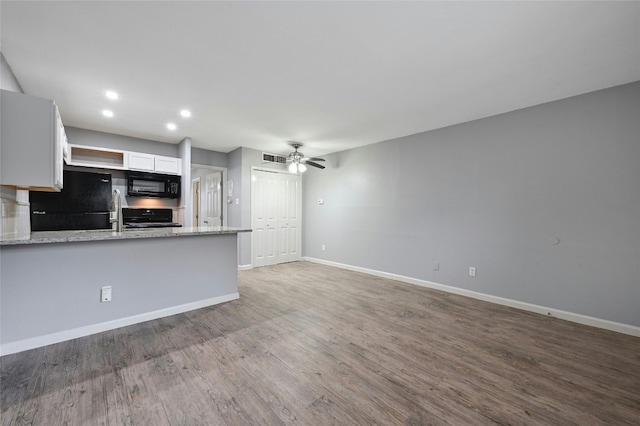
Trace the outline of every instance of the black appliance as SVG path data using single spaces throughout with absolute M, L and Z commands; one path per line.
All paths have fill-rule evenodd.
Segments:
M 29 196 L 30 202 L 31 231 L 39 231 L 73 230 L 90 229 L 111 229 L 110 209 L 112 190 L 112 179 L 111 174 L 74 171 L 65 170 L 63 176 L 64 188 L 59 192 L 30 192 Z
M 156 208 L 152 209 L 140 208 L 122 208 L 123 224 L 124 228 L 150 228 L 173 227 L 181 227 L 181 224 L 173 222 L 173 211 L 169 208 Z
M 170 175 L 146 172 L 134 171 L 128 171 L 127 176 L 128 188 L 127 195 L 132 196 L 171 198 L 179 198 L 181 190 L 181 177 L 176 175 Z

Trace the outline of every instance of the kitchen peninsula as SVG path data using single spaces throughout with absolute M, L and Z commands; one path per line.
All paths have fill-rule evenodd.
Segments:
M 117 231 L 108 230 L 36 232 L 26 235 L 0 239 L 0 351 L 4 355 L 225 302 L 238 298 L 237 251 L 237 234 L 251 230 L 227 227 L 183 227 Z M 101 289 L 106 286 L 111 286 L 112 301 L 101 303 Z

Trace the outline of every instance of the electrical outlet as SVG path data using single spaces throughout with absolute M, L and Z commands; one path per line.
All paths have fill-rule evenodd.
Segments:
M 325 199 L 321 198 L 319 199 L 318 200 L 318 204 L 320 205 L 324 205 L 324 200 Z
M 433 270 L 435 271 L 439 271 L 440 267 L 440 266 L 439 262 L 435 262 L 434 265 Z
M 477 276 L 476 275 L 476 268 L 474 267 L 469 267 L 469 275 L 473 277 Z
M 326 246 L 324 244 L 321 246 L 321 250 L 324 251 L 326 250 Z
M 106 302 L 110 302 L 112 299 L 112 290 L 111 286 L 103 286 L 101 289 L 101 301 L 102 303 Z

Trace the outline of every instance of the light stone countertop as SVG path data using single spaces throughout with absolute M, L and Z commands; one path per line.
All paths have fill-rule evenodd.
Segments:
M 11 236 L 0 239 L 0 246 L 77 242 L 90 241 L 124 240 L 129 239 L 161 238 L 166 237 L 182 237 L 204 235 L 236 234 L 243 232 L 251 232 L 251 229 L 220 226 L 182 227 L 136 229 L 127 229 L 122 232 L 118 232 L 111 230 L 77 230 L 33 232 L 29 234 Z

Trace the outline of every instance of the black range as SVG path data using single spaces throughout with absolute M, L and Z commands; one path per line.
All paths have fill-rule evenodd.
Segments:
M 173 222 L 173 210 L 169 208 L 155 208 L 151 209 L 141 208 L 122 208 L 123 224 L 124 228 L 151 228 L 174 227 L 181 227 L 181 224 Z

